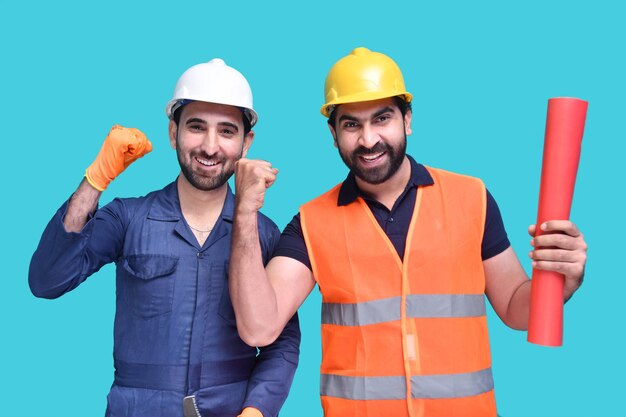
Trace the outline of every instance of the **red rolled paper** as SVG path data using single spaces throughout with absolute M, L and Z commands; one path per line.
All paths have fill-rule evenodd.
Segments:
M 541 235 L 540 225 L 545 221 L 569 219 L 570 211 L 579 160 L 588 102 L 575 98 L 553 98 L 548 100 L 548 107 L 539 200 L 536 235 Z M 558 273 L 533 269 L 531 288 L 529 327 L 527 340 L 531 343 L 548 346 L 561 346 L 563 330 L 563 296 L 564 276 Z

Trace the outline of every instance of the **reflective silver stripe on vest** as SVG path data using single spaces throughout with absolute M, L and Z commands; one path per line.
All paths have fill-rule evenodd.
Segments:
M 406 385 L 404 376 L 372 377 L 353 377 L 328 374 L 321 374 L 320 384 L 321 384 L 320 394 L 324 396 L 335 397 L 353 400 L 397 400 L 406 398 Z M 494 385 L 490 367 L 483 370 L 469 373 L 457 374 L 411 376 L 412 392 L 412 397 L 416 399 L 439 399 L 475 396 L 492 390 Z
M 368 377 L 358 377 L 342 376 L 330 374 L 320 374 L 320 395 L 325 396 L 336 397 L 354 400 L 373 400 L 406 399 L 406 383 L 404 377 L 390 376 Z
M 347 326 L 355 326 L 366 325 L 397 320 L 400 320 L 400 309 L 401 297 L 395 297 L 391 298 L 383 299 L 353 304 L 323 303 L 322 308 L 322 324 L 331 324 Z
M 476 317 L 486 315 L 486 310 L 484 296 L 480 294 L 431 295 L 407 295 L 407 317 L 418 318 L 444 318 L 467 317 Z
M 486 314 L 484 296 L 480 294 L 420 294 L 420 295 L 407 295 L 407 317 L 416 318 L 444 318 L 484 316 Z M 322 324 L 330 324 L 348 326 L 359 326 L 399 320 L 401 315 L 401 296 L 353 304 L 333 303 L 322 303 Z
M 411 390 L 413 398 L 426 398 L 430 399 L 453 398 L 473 396 L 487 392 L 493 389 L 494 385 L 491 368 L 488 368 L 483 370 L 469 373 L 457 374 L 433 375 L 411 376 Z

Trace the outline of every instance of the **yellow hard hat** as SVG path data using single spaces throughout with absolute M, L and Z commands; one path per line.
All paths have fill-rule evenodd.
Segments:
M 389 97 L 400 96 L 407 102 L 411 102 L 413 96 L 406 91 L 402 74 L 399 67 L 391 58 L 381 53 L 371 51 L 364 47 L 360 47 L 355 49 L 348 55 L 337 61 L 328 73 L 325 83 L 325 96 L 326 102 L 321 108 L 321 114 L 328 118 L 335 105 L 380 99 Z

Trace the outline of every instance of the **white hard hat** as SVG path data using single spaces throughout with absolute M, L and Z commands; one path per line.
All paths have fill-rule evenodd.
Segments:
M 187 101 L 199 101 L 236 106 L 242 109 L 251 126 L 254 126 L 258 119 L 258 115 L 253 108 L 253 101 L 251 89 L 245 77 L 237 70 L 229 66 L 221 59 L 215 58 L 206 63 L 198 64 L 187 69 L 178 80 L 172 98 L 165 107 L 168 118 L 173 119 L 175 111 Z

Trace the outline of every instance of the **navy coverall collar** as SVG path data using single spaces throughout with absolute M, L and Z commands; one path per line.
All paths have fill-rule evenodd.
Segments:
M 158 194 L 151 206 L 147 217 L 154 220 L 167 221 L 177 221 L 183 219 L 176 181 L 174 181 L 163 188 L 163 192 Z M 228 183 L 226 196 L 220 217 L 224 220 L 232 222 L 235 202 L 233 193 Z
M 339 192 L 337 205 L 340 206 L 348 205 L 354 201 L 359 197 L 366 197 L 358 187 L 354 175 L 351 171 L 342 184 Z M 409 155 L 407 155 L 410 162 L 411 170 L 411 175 L 406 187 L 405 186 L 405 191 L 410 187 L 414 187 L 430 185 L 434 184 L 434 180 L 428 171 L 423 165 L 418 163 Z
M 220 239 L 228 235 L 230 228 L 223 223 L 225 222 L 232 224 L 235 202 L 233 193 L 228 184 L 224 204 L 220 215 L 216 222 L 212 232 L 201 247 L 184 219 L 182 214 L 176 180 L 166 186 L 157 196 L 150 207 L 147 218 L 158 221 L 177 222 L 174 229 L 177 234 L 189 244 L 203 251 L 207 249 Z

